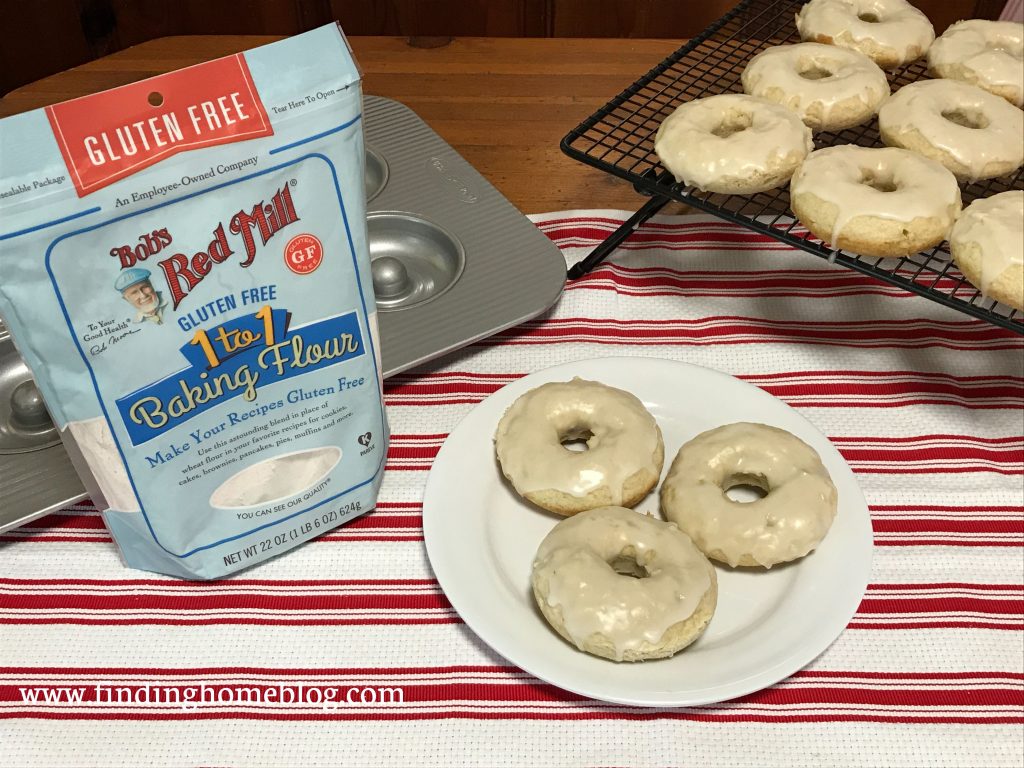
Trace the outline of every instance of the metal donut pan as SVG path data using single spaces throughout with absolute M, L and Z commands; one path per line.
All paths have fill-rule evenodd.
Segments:
M 0 322 L 0 534 L 15 528 L 87 497 L 85 491 L 47 414 L 38 410 L 42 403 L 29 371 L 17 351 L 6 327 Z M 26 398 L 26 390 L 33 395 Z
M 367 146 L 368 225 L 385 378 L 538 316 L 551 307 L 561 294 L 566 278 L 565 260 L 558 248 L 481 175 L 407 106 L 389 99 L 367 95 L 364 100 L 365 137 Z M 433 281 L 431 289 L 416 295 L 417 287 Z M 371 167 L 382 159 L 387 165 L 383 172 Z M 404 260 L 407 274 L 403 276 L 396 262 Z M 384 178 L 376 192 L 371 180 Z
M 367 95 L 364 99 L 365 174 L 369 243 L 378 311 L 382 365 L 385 378 L 444 355 L 542 314 L 558 300 L 566 279 L 565 261 L 558 248 L 461 156 L 408 107 L 391 99 Z M 0 534 L 86 498 L 85 490 L 56 434 L 25 414 L 13 424 L 17 433 L 6 451 L 0 444 Z M 10 423 L 12 400 L 2 382 L 25 379 L 24 366 L 5 327 L 0 323 L 0 439 Z M 36 404 L 24 386 L 17 395 L 23 410 Z

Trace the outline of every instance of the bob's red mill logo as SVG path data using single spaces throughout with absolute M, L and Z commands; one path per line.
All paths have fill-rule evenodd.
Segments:
M 269 119 L 257 92 L 243 54 L 237 54 L 136 83 L 47 107 L 46 112 L 62 155 L 80 197 L 133 174 L 169 156 L 187 150 L 239 141 L 274 134 Z

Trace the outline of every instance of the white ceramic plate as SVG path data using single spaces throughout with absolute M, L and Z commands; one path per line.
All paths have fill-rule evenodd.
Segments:
M 864 594 L 870 571 L 872 533 L 868 508 L 851 469 L 825 436 L 794 410 L 761 390 L 720 372 L 670 360 L 604 357 L 549 368 L 516 381 L 480 403 L 450 435 L 434 461 L 424 496 L 423 519 L 426 550 L 440 585 L 466 624 L 500 655 L 539 678 L 581 695 L 616 703 L 658 707 L 687 706 L 727 700 L 767 687 L 800 669 L 825 650 L 845 628 Z M 664 436 L 667 469 L 681 445 L 702 431 L 731 422 L 750 421 L 775 425 L 800 437 L 818 452 L 838 489 L 839 511 L 829 533 L 815 552 L 801 560 L 766 571 L 718 566 L 719 585 L 718 606 L 706 632 L 696 643 L 669 659 L 639 663 L 615 663 L 580 652 L 553 631 L 536 608 L 530 586 L 531 563 L 541 540 L 561 518 L 520 500 L 501 476 L 493 451 L 493 435 L 500 417 L 519 395 L 545 382 L 568 380 L 575 375 L 633 392 L 656 417 Z M 656 491 L 636 509 L 658 515 Z

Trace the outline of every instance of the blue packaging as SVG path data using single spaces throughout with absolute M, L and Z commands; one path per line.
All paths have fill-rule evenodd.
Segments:
M 71 456 L 129 566 L 189 578 L 212 579 L 275 556 L 373 508 L 382 476 L 388 443 L 366 227 L 360 75 L 340 28 L 330 25 L 271 45 L 0 121 L 0 312 L 34 376 Z

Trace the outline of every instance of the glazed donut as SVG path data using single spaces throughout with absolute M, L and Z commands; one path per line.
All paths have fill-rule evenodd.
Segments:
M 706 431 L 684 445 L 677 455 L 661 488 L 661 510 L 667 519 L 677 524 L 709 558 L 735 565 L 768 567 L 803 557 L 816 547 L 826 535 L 837 511 L 838 495 L 828 472 L 813 449 L 791 433 L 764 424 L 736 423 Z M 768 495 L 749 503 L 733 502 L 724 492 L 737 485 L 755 485 Z
M 829 243 L 833 249 L 845 249 L 868 256 L 885 257 L 905 256 L 935 246 L 945 239 L 961 208 L 961 195 L 955 177 L 938 162 L 905 150 L 890 148 L 872 148 L 844 145 L 818 150 L 809 155 L 793 178 L 790 191 L 791 207 L 798 220 L 818 238 Z
M 886 145 L 905 148 L 939 161 L 963 181 L 972 181 L 1006 175 L 1018 169 L 1024 161 L 1024 113 L 1001 98 L 972 85 L 952 80 L 926 80 L 910 84 L 897 91 L 879 110 L 879 128 L 882 140 Z
M 991 197 L 975 200 L 964 210 L 951 232 L 950 246 L 953 259 L 966 278 L 985 295 L 1019 310 L 1024 310 L 1024 191 L 1008 191 Z
M 927 16 L 905 0 L 810 0 L 796 16 L 796 25 L 802 39 L 856 50 L 870 57 L 878 66 L 888 70 L 896 69 L 923 56 L 934 39 L 934 30 Z
M 694 641 L 704 630 L 713 615 L 717 600 L 717 577 L 714 567 L 677 526 L 621 507 L 610 506 L 590 510 L 559 522 L 542 541 L 534 561 L 531 580 L 535 599 L 546 620 L 563 638 L 587 653 L 619 661 L 638 661 L 669 657 Z
M 1024 106 L 1024 23 L 975 19 L 954 23 L 934 42 L 928 52 L 929 71 L 933 76 L 967 82 L 1005 99 L 1019 108 Z
M 777 103 L 797 113 L 812 130 L 837 131 L 858 125 L 872 118 L 890 91 L 888 81 L 884 73 L 870 58 L 856 51 L 814 43 L 771 47 L 753 57 L 741 75 L 745 93 Z
M 503 473 L 518 494 L 542 508 L 564 515 L 611 504 L 631 507 L 638 502 L 657 484 L 663 465 L 664 449 L 660 428 L 640 400 L 628 392 L 576 377 L 572 381 L 547 383 L 520 396 L 509 408 L 499 422 L 495 437 L 496 454 Z M 587 449 L 579 452 L 567 449 L 562 443 L 585 438 Z
M 784 185 L 813 146 L 810 131 L 795 114 L 769 101 L 741 94 L 722 94 L 688 102 L 676 109 L 659 127 L 655 142 L 655 150 L 662 162 L 678 180 L 706 191 L 733 194 L 752 194 Z

